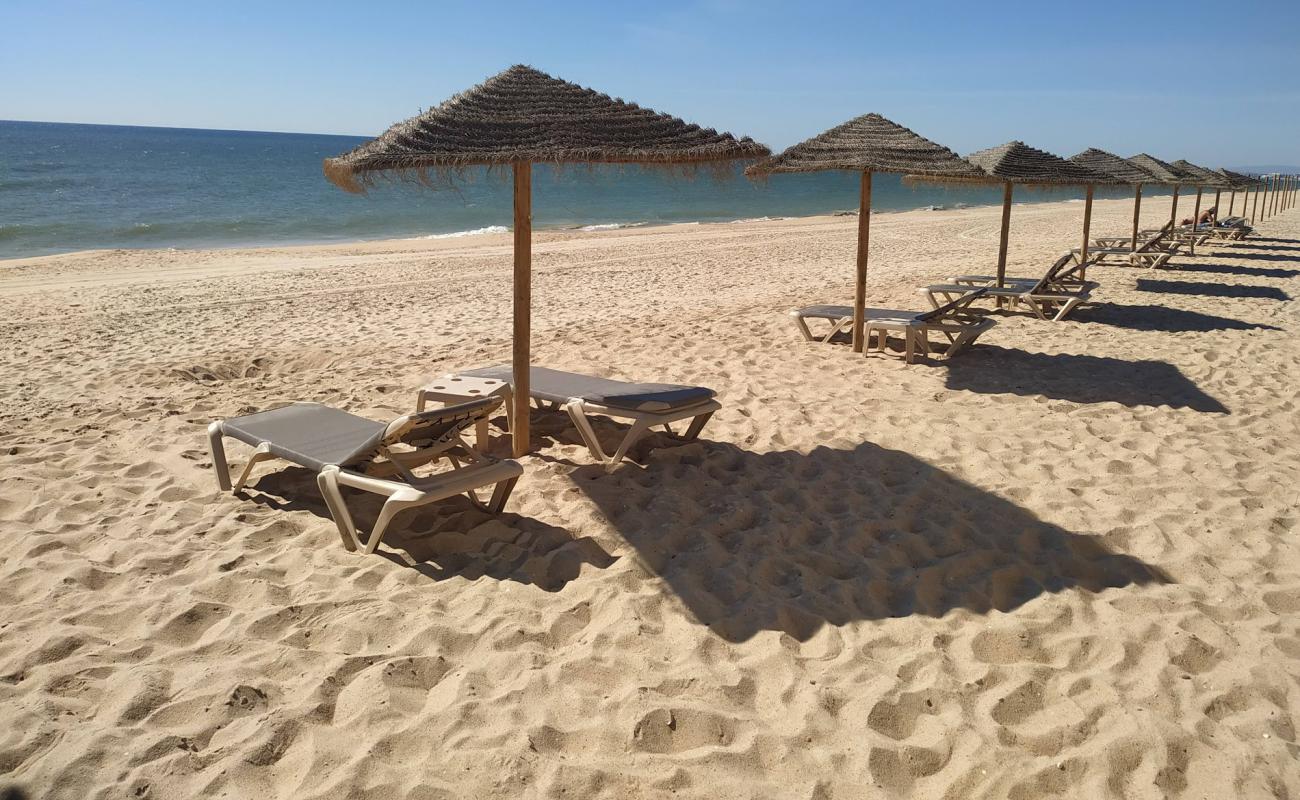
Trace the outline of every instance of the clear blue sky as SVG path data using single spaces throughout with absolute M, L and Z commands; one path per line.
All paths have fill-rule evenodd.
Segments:
M 1300 2 L 978 2 L 646 2 L 361 2 L 0 0 L 0 118 L 194 127 L 373 134 L 517 62 L 702 124 L 752 136 L 777 150 L 857 114 L 876 111 L 963 153 L 1015 138 L 1064 155 L 1095 145 L 1127 156 L 1139 151 L 1219 165 L 1300 163 Z

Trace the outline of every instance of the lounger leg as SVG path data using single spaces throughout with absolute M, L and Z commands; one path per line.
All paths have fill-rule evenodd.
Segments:
M 335 523 L 344 546 L 348 551 L 356 551 L 361 547 L 353 521 L 340 492 L 338 480 L 339 468 L 332 465 L 324 468 L 317 478 L 318 486 Z
M 649 430 L 650 426 L 645 420 L 635 420 L 614 454 L 605 465 L 607 471 L 612 472 L 622 460 L 632 445 L 645 435 Z
M 904 331 L 905 362 L 909 364 L 914 363 L 915 357 L 915 351 L 914 336 L 911 331 Z
M 276 457 L 270 453 L 266 444 L 262 444 L 257 447 L 250 457 L 236 482 L 233 487 L 233 492 L 238 493 L 243 489 L 249 478 L 255 465 L 261 462 L 274 459 Z
M 407 508 L 418 505 L 423 502 L 421 497 L 418 493 L 406 491 L 399 491 L 388 498 L 380 512 L 362 551 L 366 554 L 373 554 L 377 548 L 387 528 L 394 516 Z
M 1053 321 L 1061 321 L 1076 307 L 1080 304 L 1081 300 L 1078 298 L 1072 298 L 1063 303 L 1061 308 L 1053 318 Z
M 502 512 L 507 501 L 518 479 L 513 478 L 508 480 L 500 482 L 495 486 L 492 496 L 487 506 L 487 510 L 491 513 L 498 514 Z
M 581 437 L 594 458 L 605 464 L 607 459 L 585 413 L 583 402 L 577 397 L 564 404 L 563 408 L 570 416 Z
M 688 441 L 693 441 L 697 439 L 704 426 L 715 412 L 711 411 L 704 414 L 698 415 L 692 419 L 692 421 L 685 434 L 684 439 Z
M 815 338 L 805 321 L 800 317 L 794 315 L 794 319 L 803 337 L 807 341 L 814 341 Z
M 222 439 L 223 435 L 221 421 L 211 423 L 208 427 L 209 448 L 214 470 L 220 491 L 229 491 L 231 487 L 229 468 L 226 458 Z

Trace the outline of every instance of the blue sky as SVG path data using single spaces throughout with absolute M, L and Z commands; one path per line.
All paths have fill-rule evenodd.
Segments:
M 962 153 L 1016 139 L 1065 155 L 1095 145 L 1127 156 L 1140 151 L 1216 165 L 1300 163 L 1300 2 L 1071 2 L 1067 3 L 828 2 L 474 3 L 403 0 L 396 2 L 141 2 L 98 0 L 0 0 L 0 118 L 172 126 L 372 134 L 515 63 L 528 63 L 547 72 L 702 124 L 749 135 L 779 149 L 857 114 L 874 110 Z

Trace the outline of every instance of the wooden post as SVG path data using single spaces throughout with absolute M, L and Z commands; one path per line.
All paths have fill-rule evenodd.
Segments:
M 868 264 L 871 204 L 872 172 L 868 170 L 863 170 L 860 181 L 860 203 L 858 219 L 858 228 L 852 336 L 852 348 L 854 353 L 862 353 L 865 348 L 864 334 L 865 288 Z
M 1255 224 L 1257 217 L 1261 189 L 1259 184 L 1255 184 L 1255 192 L 1251 215 L 1251 225 Z
M 1199 214 L 1201 203 L 1203 188 L 1199 185 L 1196 187 L 1197 191 L 1194 207 L 1194 213 L 1192 217 L 1192 235 L 1189 241 L 1189 255 L 1195 255 L 1196 234 L 1199 223 Z
M 1013 183 L 1005 182 L 999 246 L 997 268 L 998 287 L 1004 287 L 1007 256 L 1009 227 L 1013 190 Z
M 1086 188 L 1084 216 L 1083 222 L 1082 243 L 1080 258 L 1081 265 L 1086 265 L 1088 257 L 1089 246 L 1090 224 L 1093 203 L 1094 189 L 1094 185 L 1088 184 Z M 1085 277 L 1086 270 L 1086 266 L 1084 266 L 1080 273 L 1081 278 Z
M 1135 186 L 1135 197 L 1132 226 L 1131 250 L 1136 251 L 1138 247 L 1138 235 L 1140 224 L 1140 211 L 1143 187 L 1140 183 Z
M 1232 187 L 1230 194 L 1230 202 L 1227 216 L 1230 217 L 1234 214 L 1233 213 L 1235 202 L 1236 187 Z
M 1171 229 L 1177 227 L 1177 223 L 1176 214 L 1178 202 L 1180 186 L 1176 184 L 1173 190 L 1171 212 L 1170 220 L 1171 224 Z
M 1216 222 L 1219 218 L 1219 207 L 1221 200 L 1221 189 L 1216 189 L 1214 204 L 1215 216 Z
M 1267 218 L 1268 214 L 1269 193 L 1270 187 L 1270 180 L 1266 178 L 1263 182 L 1263 199 L 1261 213 L 1261 221 Z
M 513 239 L 514 256 L 513 269 L 513 358 L 512 365 L 514 410 L 511 431 L 513 455 L 520 458 L 530 451 L 530 343 L 531 321 L 531 163 L 515 163 L 513 167 L 514 186 L 513 203 L 514 218 Z

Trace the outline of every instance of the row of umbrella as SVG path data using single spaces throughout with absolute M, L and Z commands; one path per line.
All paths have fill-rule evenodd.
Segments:
M 1004 190 L 997 270 L 1000 285 L 1005 277 L 1010 212 L 1015 185 L 1086 187 L 1082 240 L 1085 260 L 1095 186 L 1133 185 L 1135 193 L 1133 232 L 1136 240 L 1143 186 L 1173 186 L 1172 220 L 1176 222 L 1179 187 L 1196 187 L 1194 219 L 1199 217 L 1203 190 L 1214 189 L 1216 207 L 1222 191 L 1231 190 L 1230 209 L 1238 191 L 1255 192 L 1255 218 L 1262 194 L 1268 215 L 1295 202 L 1296 176 L 1251 177 L 1222 170 L 1210 170 L 1185 161 L 1166 163 L 1144 153 L 1127 159 L 1094 148 L 1065 159 L 1015 141 L 963 157 L 877 114 L 862 115 L 771 157 L 769 149 L 753 140 L 699 126 L 547 75 L 528 66 L 515 66 L 415 117 L 396 124 L 378 137 L 324 163 L 325 177 L 347 191 L 363 192 L 379 178 L 412 178 L 432 185 L 439 174 L 446 176 L 469 167 L 510 167 L 513 173 L 514 203 L 513 316 L 514 454 L 528 453 L 531 302 L 531 166 L 535 163 L 630 163 L 691 168 L 739 160 L 759 160 L 745 171 L 748 175 L 843 170 L 861 173 L 853 332 L 853 350 L 863 351 L 865 289 L 869 249 L 872 174 L 878 172 L 902 174 L 912 181 L 1002 183 Z

